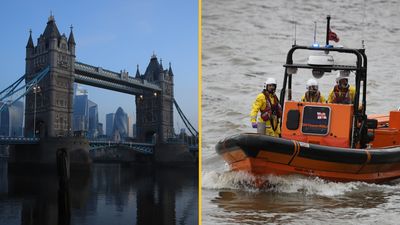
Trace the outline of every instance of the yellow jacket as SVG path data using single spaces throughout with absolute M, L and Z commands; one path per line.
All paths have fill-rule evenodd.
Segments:
M 253 102 L 251 112 L 250 111 L 251 122 L 256 122 L 257 120 L 257 116 L 260 111 L 265 110 L 267 103 L 265 95 L 263 93 L 259 93 L 261 94 L 258 94 L 255 101 Z M 269 95 L 270 100 L 272 104 L 275 104 L 275 99 L 273 95 Z M 259 122 L 263 122 L 263 120 L 260 115 L 258 120 Z
M 348 104 L 350 104 L 354 103 L 355 93 L 355 88 L 352 86 L 350 86 L 347 92 L 348 93 L 345 93 L 341 91 L 337 88 L 337 84 L 331 91 L 328 98 L 328 103 Z
M 252 108 L 250 113 L 251 121 L 252 123 L 257 121 L 258 112 L 266 110 L 267 104 L 268 104 L 268 112 L 269 118 L 265 122 L 262 118 L 260 114 L 259 120 L 258 118 L 259 123 L 265 123 L 266 127 L 266 134 L 272 136 L 276 136 L 278 137 L 281 132 L 280 131 L 279 119 L 281 116 L 282 110 L 279 104 L 279 102 L 274 102 L 278 100 L 277 99 L 276 95 L 272 94 L 274 95 L 269 94 L 268 96 L 271 104 L 271 107 L 267 102 L 266 97 L 263 93 L 259 93 L 261 94 L 258 94 L 256 99 L 253 103 Z M 275 115 L 272 111 L 273 105 L 275 105 Z M 271 124 L 271 120 L 273 123 L 274 128 L 275 126 L 275 131 Z
M 311 97 L 312 98 L 308 100 L 310 101 L 307 101 L 305 97 L 308 91 L 302 96 L 301 101 L 303 102 L 315 102 L 326 103 L 326 100 L 322 94 L 318 91 L 320 96 L 319 95 L 319 99 L 315 99 Z

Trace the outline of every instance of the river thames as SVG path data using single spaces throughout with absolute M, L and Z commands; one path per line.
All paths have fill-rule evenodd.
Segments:
M 93 163 L 91 171 L 72 171 L 68 190 L 61 188 L 56 174 L 34 173 L 27 171 L 12 172 L 8 170 L 7 162 L 3 159 L 0 163 L 0 224 L 8 225 L 31 224 L 43 225 L 64 224 L 76 225 L 93 224 L 105 225 L 112 224 L 198 224 L 198 175 L 196 167 L 155 167 L 148 165 L 139 165 L 101 164 Z

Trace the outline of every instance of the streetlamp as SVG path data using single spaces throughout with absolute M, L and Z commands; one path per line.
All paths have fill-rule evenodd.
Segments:
M 34 122 L 33 126 L 34 138 L 36 138 L 36 99 L 37 99 L 36 97 L 37 93 L 41 92 L 41 90 L 40 86 L 36 85 L 33 87 L 34 99 L 34 119 L 33 124 Z

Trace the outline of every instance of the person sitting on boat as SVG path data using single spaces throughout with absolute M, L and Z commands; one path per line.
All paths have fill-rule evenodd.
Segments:
M 282 115 L 282 109 L 280 105 L 279 101 L 275 93 L 277 85 L 276 79 L 272 78 L 268 78 L 264 84 L 262 93 L 258 94 L 257 98 L 253 103 L 251 113 L 250 112 L 252 127 L 257 128 L 257 132 L 262 134 L 271 135 L 269 136 L 279 137 L 281 132 L 280 130 L 279 121 Z M 257 124 L 257 118 L 258 112 L 260 112 L 260 116 Z
M 338 73 L 336 80 L 336 84 L 332 90 L 331 91 L 328 98 L 328 103 L 348 104 L 352 104 L 354 101 L 355 93 L 355 89 L 354 87 L 349 85 L 348 80 L 348 76 L 349 78 L 350 71 L 346 70 L 343 70 Z
M 306 86 L 307 91 L 306 91 L 301 100 L 303 102 L 316 102 L 325 103 L 326 101 L 324 97 L 320 92 L 318 89 L 318 83 L 314 78 L 313 80 L 312 78 L 307 81 Z

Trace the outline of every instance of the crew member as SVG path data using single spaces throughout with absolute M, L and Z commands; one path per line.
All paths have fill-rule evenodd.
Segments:
M 354 87 L 349 85 L 348 80 L 349 75 L 350 71 L 346 70 L 341 70 L 337 75 L 336 80 L 336 84 L 332 90 L 331 91 L 328 98 L 328 103 L 346 104 L 350 104 L 354 103 L 355 93 L 355 89 Z
M 301 100 L 303 102 L 316 102 L 325 103 L 326 101 L 324 97 L 320 92 L 318 89 L 318 83 L 314 78 L 313 80 L 312 78 L 307 81 L 306 86 L 307 91 L 306 91 Z
M 271 135 L 269 136 L 279 137 L 281 132 L 280 130 L 279 121 L 282 115 L 282 109 L 279 102 L 278 98 L 275 94 L 277 83 L 274 78 L 268 78 L 266 82 L 264 83 L 262 93 L 258 94 L 257 98 L 253 103 L 251 113 L 250 112 L 252 127 L 257 128 L 257 132 L 262 134 Z M 257 123 L 257 116 L 260 111 L 260 116 Z

